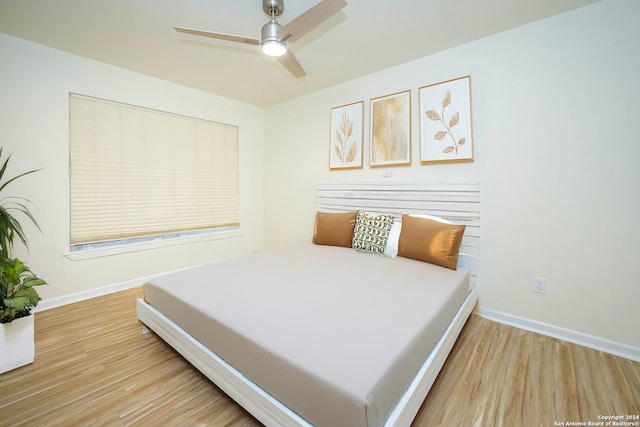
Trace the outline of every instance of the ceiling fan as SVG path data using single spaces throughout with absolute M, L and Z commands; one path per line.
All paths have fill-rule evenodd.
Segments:
M 346 0 L 323 0 L 300 15 L 284 26 L 280 25 L 275 18 L 284 12 L 283 0 L 262 0 L 264 12 L 270 16 L 271 20 L 262 27 L 261 38 L 259 39 L 177 26 L 173 28 L 179 32 L 260 46 L 264 54 L 276 57 L 296 78 L 303 77 L 306 73 L 293 54 L 287 47 L 287 43 L 292 43 L 307 33 L 347 5 Z

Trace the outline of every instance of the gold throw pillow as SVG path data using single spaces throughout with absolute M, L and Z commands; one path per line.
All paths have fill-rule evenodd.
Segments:
M 423 261 L 455 270 L 457 266 L 458 253 L 466 225 L 449 224 L 433 220 L 407 215 L 403 215 L 401 232 L 398 245 L 398 255 L 404 257 Z
M 326 245 L 348 247 L 352 247 L 352 239 L 356 218 L 357 210 L 343 213 L 327 213 L 317 212 L 316 216 L 314 233 L 313 238 L 313 243 L 319 245 Z

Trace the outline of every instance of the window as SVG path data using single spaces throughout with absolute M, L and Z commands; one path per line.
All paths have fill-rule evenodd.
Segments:
M 223 230 L 239 227 L 238 127 L 143 108 L 72 94 L 70 98 L 70 170 L 71 228 L 70 242 L 72 252 L 92 247 L 125 243 Z

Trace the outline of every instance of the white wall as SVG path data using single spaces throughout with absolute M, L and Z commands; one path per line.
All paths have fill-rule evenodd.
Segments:
M 40 208 L 36 215 L 45 235 L 23 221 L 30 241 L 30 254 L 19 244 L 15 254 L 27 261 L 34 272 L 48 281 L 50 286 L 37 289 L 44 299 L 72 294 L 119 283 L 216 259 L 245 253 L 262 247 L 264 239 L 263 189 L 262 185 L 263 167 L 264 109 L 259 108 L 166 82 L 52 49 L 0 33 L 0 144 L 4 149 L 3 154 L 13 153 L 9 175 L 40 167 L 45 169 L 9 186 L 14 195 L 27 197 Z M 69 247 L 68 120 L 68 101 L 69 91 L 82 94 L 240 126 L 241 211 L 240 216 L 244 237 L 196 243 L 72 262 L 65 255 Z
M 609 0 L 537 22 L 266 109 L 265 165 L 266 239 L 268 247 L 311 238 L 315 209 L 314 192 L 317 182 L 338 181 L 382 181 L 383 170 L 393 170 L 393 181 L 420 181 L 479 180 L 481 187 L 481 257 L 480 303 L 483 308 L 538 321 L 634 347 L 640 347 L 640 319 L 637 263 L 640 259 L 640 229 L 635 218 L 640 210 L 640 144 L 636 125 L 640 122 L 640 55 L 636 54 L 640 40 L 640 2 L 633 0 Z M 365 126 L 368 130 L 369 99 L 407 89 L 412 89 L 413 166 L 371 170 L 366 159 L 363 170 L 328 171 L 329 108 L 364 99 L 365 103 Z M 471 74 L 475 161 L 469 164 L 419 166 L 418 87 Z M 543 296 L 532 293 L 534 275 L 548 279 L 548 294 Z M 369 135 L 365 130 L 365 160 Z

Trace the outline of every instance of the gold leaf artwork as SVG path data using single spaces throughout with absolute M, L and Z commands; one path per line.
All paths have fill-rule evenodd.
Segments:
M 436 121 L 440 120 L 440 118 L 438 114 L 435 110 L 429 110 L 426 112 L 426 116 L 430 119 Z
M 442 107 L 445 108 L 450 105 L 451 101 L 451 95 L 450 91 L 447 91 L 447 92 L 444 99 L 443 98 Z
M 471 108 L 471 76 L 466 76 L 424 86 L 419 88 L 420 150 L 420 159 L 423 164 L 434 162 L 460 162 L 473 161 L 473 140 Z
M 357 148 L 355 142 L 351 147 L 347 156 L 347 162 L 350 163 L 354 161 L 356 156 Z
M 449 127 L 452 127 L 456 125 L 459 121 L 459 113 L 456 112 L 451 118 L 449 122 Z
M 451 103 L 451 91 L 448 89 L 442 101 L 442 110 L 440 115 L 434 110 L 427 110 L 425 113 L 426 117 L 432 121 L 441 122 L 445 129 L 445 130 L 436 132 L 433 138 L 438 141 L 443 141 L 447 135 L 452 139 L 454 145 L 449 145 L 442 150 L 442 153 L 448 154 L 454 152 L 457 156 L 459 146 L 464 145 L 467 140 L 463 137 L 457 141 L 452 132 L 452 128 L 458 124 L 460 120 L 459 112 L 455 112 L 449 119 L 448 124 L 444 121 L 445 115 L 445 110 Z
M 337 142 L 334 147 L 337 156 L 342 163 L 350 163 L 354 161 L 357 153 L 357 141 L 355 140 L 349 141 L 353 133 L 353 121 L 348 118 L 347 111 L 343 112 L 341 121 L 338 128 L 335 133 Z

